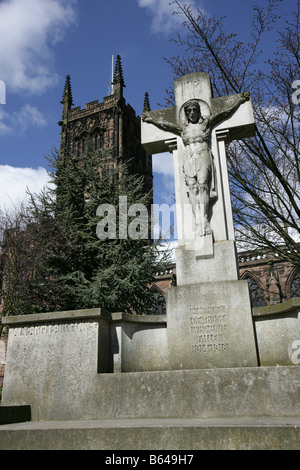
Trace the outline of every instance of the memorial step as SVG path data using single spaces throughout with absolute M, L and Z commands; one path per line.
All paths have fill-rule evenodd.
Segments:
M 205 450 L 300 450 L 300 417 L 278 418 L 260 418 L 218 418 L 196 419 L 161 418 L 155 419 L 133 419 L 50 422 L 33 422 L 0 426 L 0 450 L 95 450 L 114 451 L 114 456 L 118 457 L 118 450 L 125 450 L 132 451 L 132 457 L 139 450 L 151 451 L 153 458 L 158 458 L 159 451 L 173 451 L 180 450 L 181 456 L 188 458 L 188 451 Z M 149 458 L 149 453 L 145 453 L 143 460 Z

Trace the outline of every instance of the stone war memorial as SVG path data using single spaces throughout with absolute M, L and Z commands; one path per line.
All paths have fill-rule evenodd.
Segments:
M 142 116 L 142 143 L 148 154 L 172 152 L 174 164 L 178 237 L 176 253 L 176 284 L 167 290 L 167 315 L 134 316 L 118 312 L 111 314 L 99 309 L 7 317 L 1 321 L 10 328 L 2 404 L 2 420 L 0 428 L 0 449 L 199 450 L 255 450 L 274 449 L 291 450 L 300 448 L 300 299 L 293 299 L 284 305 L 255 309 L 251 307 L 247 281 L 239 280 L 225 146 L 232 141 L 254 136 L 255 126 L 250 93 L 214 98 L 209 75 L 195 72 L 175 81 L 175 107 L 144 112 Z

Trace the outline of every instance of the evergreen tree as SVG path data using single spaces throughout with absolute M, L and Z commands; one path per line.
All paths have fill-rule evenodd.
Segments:
M 144 237 L 149 234 L 148 217 L 142 218 L 146 208 L 150 206 L 152 195 L 144 192 L 142 178 L 130 174 L 125 164 L 117 165 L 112 161 L 107 151 L 94 151 L 88 146 L 87 155 L 78 157 L 69 155 L 61 156 L 55 150 L 49 159 L 52 170 L 51 175 L 55 189 L 48 189 L 38 195 L 31 195 L 29 208 L 24 216 L 26 229 L 15 231 L 14 236 L 19 245 L 19 251 L 23 251 L 21 258 L 25 269 L 22 283 L 19 283 L 19 289 L 6 282 L 4 305 L 4 314 L 22 314 L 46 311 L 78 309 L 100 307 L 110 312 L 117 311 L 140 314 L 147 313 L 152 301 L 150 286 L 154 282 L 156 273 L 167 261 L 167 253 L 162 257 L 157 244 Z M 7 266 L 15 263 L 14 271 L 18 271 L 21 263 L 8 254 L 6 258 Z M 102 236 L 96 235 L 100 223 Z M 111 210 L 113 217 L 109 219 L 107 208 Z M 127 228 L 132 232 L 133 236 L 128 236 Z M 26 243 L 21 242 L 22 237 L 26 237 Z M 6 302 L 10 291 L 10 302 Z M 5 252 L 9 254 L 9 244 Z

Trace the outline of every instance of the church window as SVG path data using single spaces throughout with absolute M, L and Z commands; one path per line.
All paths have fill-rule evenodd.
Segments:
M 300 297 L 300 271 L 297 271 L 292 281 L 291 286 L 291 290 L 290 288 L 291 293 L 290 297 L 292 298 L 296 297 Z
M 94 142 L 94 146 L 95 150 L 99 150 L 99 149 L 103 148 L 104 144 L 104 136 L 102 132 L 96 132 L 93 137 Z
M 79 136 L 78 136 L 76 140 L 77 156 L 83 155 L 86 153 L 87 147 L 87 134 L 85 133 L 83 133 Z
M 251 301 L 251 304 L 253 308 L 266 306 L 266 304 L 264 296 L 263 291 L 256 281 L 250 276 L 246 276 L 248 277 L 244 278 L 248 283 Z

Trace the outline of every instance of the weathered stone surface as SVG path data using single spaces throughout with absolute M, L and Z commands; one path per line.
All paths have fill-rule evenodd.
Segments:
M 9 334 L 7 359 L 2 401 L 2 405 L 30 405 L 35 403 L 33 415 L 46 413 L 50 420 L 52 416 L 68 415 L 68 419 L 81 413 L 81 409 L 87 407 L 89 417 L 94 417 L 94 393 L 100 392 L 96 383 L 98 374 L 120 372 L 161 370 L 168 369 L 166 318 L 162 316 L 136 316 L 117 313 L 110 315 L 100 309 L 92 309 L 84 311 L 61 312 L 42 315 L 28 315 L 5 318 L 4 323 L 10 327 Z M 88 406 L 86 402 L 88 397 L 91 402 Z
M 300 369 L 297 365 L 293 367 L 255 367 L 243 368 L 170 371 L 117 374 L 105 374 L 98 377 L 99 392 L 96 396 L 94 419 L 157 418 L 161 417 L 176 418 L 257 417 L 292 417 L 300 416 Z
M 42 366 L 37 374 L 32 370 L 19 388 L 18 381 L 23 379 L 21 372 L 16 371 L 15 392 L 8 382 L 3 405 L 8 406 L 26 404 L 31 406 L 32 420 L 37 421 L 107 419 L 142 418 L 164 417 L 173 418 L 192 418 L 260 416 L 300 416 L 300 370 L 299 366 L 289 367 L 246 367 L 194 370 L 184 370 L 98 374 L 95 362 L 94 369 L 89 369 L 89 374 L 84 374 L 81 369 L 75 374 L 76 367 L 64 369 L 55 368 L 55 374 L 44 375 Z M 47 367 L 51 370 L 51 360 Z M 86 359 L 82 357 L 83 365 Z
M 230 367 L 242 367 L 257 366 L 257 356 L 247 281 L 228 281 L 226 282 L 193 284 L 170 288 L 167 292 L 168 332 L 169 364 L 170 369 L 184 369 Z
M 257 308 L 253 309 L 253 313 L 259 354 L 259 361 L 262 366 L 289 365 L 295 365 L 300 364 L 300 298 L 294 298 L 284 303 L 266 307 Z
M 212 102 L 212 89 L 211 82 L 209 74 L 203 73 L 192 73 L 183 76 L 176 80 L 174 84 L 175 98 L 177 110 L 177 113 L 179 113 L 186 102 L 193 99 L 197 99 L 201 98 L 202 102 L 208 107 L 207 114 L 211 114 Z
M 242 138 L 251 137 L 255 134 L 255 122 L 252 105 L 248 101 L 240 106 L 238 113 L 235 113 L 226 120 L 226 123 L 221 123 L 216 127 L 215 131 L 228 130 L 228 136 L 227 138 L 229 142 Z M 212 107 L 212 111 L 216 113 L 220 112 L 233 98 L 234 95 L 230 95 L 223 97 L 218 97 L 213 99 Z
M 225 144 L 233 140 L 254 135 L 255 125 L 251 101 L 249 94 L 239 94 L 217 98 L 213 98 L 210 78 L 208 74 L 202 73 L 192 73 L 179 78 L 175 83 L 175 107 L 147 112 L 142 115 L 142 144 L 153 153 L 165 152 L 168 148 L 168 143 L 173 137 L 174 143 L 170 149 L 173 153 L 176 203 L 178 210 L 177 219 L 178 237 L 183 245 L 191 239 L 192 228 L 186 232 L 186 223 L 181 215 L 185 213 L 185 206 L 192 206 L 195 231 L 196 236 L 210 233 L 212 229 L 215 241 L 234 240 L 233 221 L 227 170 Z M 188 106 L 194 106 L 194 116 L 189 115 Z
M 234 139 L 252 135 L 254 131 L 254 120 L 250 94 L 245 93 L 214 99 L 209 75 L 204 73 L 191 73 L 175 81 L 175 107 L 164 110 L 145 112 L 143 116 L 142 136 L 148 144 L 159 145 L 173 135 L 178 145 L 173 147 L 178 239 L 178 247 L 176 251 L 176 266 L 177 286 L 169 289 L 167 299 L 169 369 L 189 369 L 200 368 L 257 366 L 257 356 L 248 287 L 244 284 L 238 282 L 239 277 L 235 244 L 225 144 Z M 223 317 L 220 313 L 222 308 L 226 321 L 213 324 L 205 322 L 201 325 L 191 325 L 191 309 L 201 310 L 208 317 L 207 311 L 217 311 L 216 317 Z M 198 328 L 199 334 L 194 333 Z
M 131 372 L 144 371 L 167 370 L 168 366 L 167 333 L 165 316 L 138 316 L 119 313 L 115 313 L 111 315 L 110 327 L 111 343 L 111 354 L 113 357 L 113 372 Z
M 147 124 L 142 121 L 141 126 L 142 131 L 141 134 L 142 144 L 146 152 L 151 155 L 170 151 L 167 142 L 167 140 L 174 139 L 174 135 L 172 133 L 161 130 L 151 124 Z M 159 118 L 163 118 L 175 123 L 176 121 L 176 107 L 154 111 L 155 115 Z
M 176 250 L 176 271 L 177 285 L 180 286 L 190 284 L 213 282 L 217 283 L 225 281 L 237 281 L 239 278 L 235 243 L 229 240 L 213 244 L 213 256 L 208 256 L 202 255 L 201 250 L 195 246 L 196 250 L 195 251 L 191 245 L 189 250 L 188 248 L 179 246 Z
M 15 327 L 10 327 L 9 334 L 7 359 L 2 401 L 3 405 L 30 405 L 35 403 L 39 410 L 48 409 L 48 415 L 63 413 L 67 401 L 69 409 L 75 410 L 82 406 L 85 401 L 84 397 L 89 393 L 92 378 L 99 372 L 109 372 L 109 330 L 106 320 L 102 318 L 100 308 L 83 312 L 61 312 L 52 316 L 32 315 L 6 319 L 6 324 L 12 323 Z
M 127 450 L 131 451 L 125 458 L 125 464 L 137 467 L 143 463 L 156 464 L 162 465 L 162 455 L 161 450 L 179 451 L 168 456 L 181 457 L 180 464 L 184 465 L 201 464 L 203 456 L 192 452 L 199 450 L 299 450 L 300 444 L 300 418 L 280 419 L 276 418 L 252 419 L 166 419 L 157 419 L 97 421 L 33 423 L 0 427 L 0 450 L 110 450 L 115 452 L 104 457 L 114 459 L 119 464 L 123 456 L 118 450 Z M 134 451 L 143 450 L 142 454 Z M 150 463 L 150 454 L 152 458 Z

